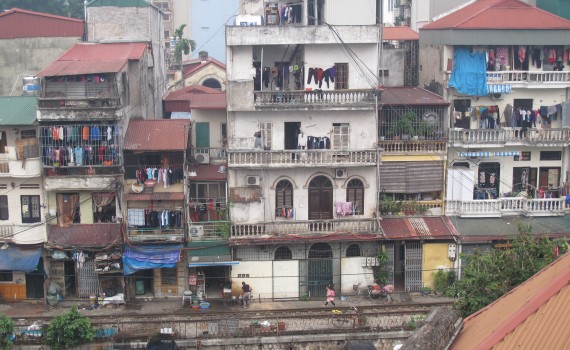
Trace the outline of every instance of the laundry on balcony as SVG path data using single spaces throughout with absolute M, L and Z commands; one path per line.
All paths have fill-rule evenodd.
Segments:
M 353 203 L 351 202 L 338 202 L 335 204 L 336 210 L 336 214 L 339 216 L 343 216 L 352 215 L 354 211 L 353 208 Z
M 277 207 L 275 212 L 275 216 L 277 217 L 290 219 L 294 219 L 295 217 L 295 212 L 294 208 L 286 207 Z

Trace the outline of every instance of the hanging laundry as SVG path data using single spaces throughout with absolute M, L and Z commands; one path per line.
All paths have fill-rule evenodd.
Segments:
M 518 51 L 518 58 L 521 63 L 525 61 L 526 55 L 526 48 L 523 46 L 519 46 Z

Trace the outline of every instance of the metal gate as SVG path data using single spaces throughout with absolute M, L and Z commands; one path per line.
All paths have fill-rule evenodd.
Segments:
M 385 266 L 384 267 L 385 272 L 387 273 L 387 277 L 386 284 L 389 284 L 394 285 L 394 262 L 395 258 L 394 253 L 394 246 L 392 245 L 385 245 L 384 247 L 386 252 L 388 256 L 388 260 Z
M 332 259 L 312 259 L 308 261 L 308 288 L 309 296 L 314 297 L 321 297 L 326 296 L 326 286 L 331 285 L 333 281 L 332 264 Z
M 407 292 L 414 291 L 419 291 L 422 286 L 422 245 L 419 243 L 409 243 L 405 245 L 405 289 Z
M 98 276 L 95 272 L 95 260 L 85 260 L 85 262 L 80 266 L 76 264 L 76 270 L 78 278 L 78 293 L 80 298 L 88 298 L 97 295 L 99 289 L 99 285 Z

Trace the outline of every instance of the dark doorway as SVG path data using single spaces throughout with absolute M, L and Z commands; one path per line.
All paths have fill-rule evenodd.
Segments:
M 453 125 L 450 127 L 469 129 L 470 125 L 471 116 L 467 113 L 471 105 L 471 99 L 455 99 L 453 101 L 454 109 L 455 113 L 453 117 Z
M 308 273 L 309 295 L 312 297 L 321 297 L 326 295 L 326 286 L 331 285 L 333 281 L 332 260 L 332 250 L 329 244 L 325 243 L 315 243 L 310 247 L 308 258 L 309 258 L 308 265 Z
M 38 266 L 36 270 L 25 274 L 26 282 L 26 298 L 34 298 L 39 299 L 44 297 L 44 282 L 46 277 L 46 273 L 44 269 L 43 258 L 40 258 L 39 261 Z
M 64 288 L 65 292 L 65 296 L 76 296 L 77 287 L 76 284 L 76 278 L 75 261 L 71 260 L 66 260 L 64 263 L 64 281 L 65 285 Z
M 494 162 L 487 163 L 480 163 L 478 172 L 477 177 L 477 187 L 474 192 L 474 199 L 495 199 L 499 197 L 500 171 L 500 163 Z
M 289 150 L 297 149 L 298 141 L 298 136 L 301 125 L 301 122 L 285 122 L 284 125 L 284 149 Z
M 331 181 L 326 176 L 319 176 L 310 181 L 309 188 L 309 220 L 328 220 L 333 218 L 333 189 Z
M 135 295 L 139 296 L 147 294 L 153 294 L 153 269 L 146 269 L 135 272 L 132 276 L 135 278 Z
M 210 266 L 208 267 L 203 267 L 201 272 L 205 275 L 206 292 L 207 298 L 223 298 L 223 290 L 226 285 L 226 267 L 222 266 Z

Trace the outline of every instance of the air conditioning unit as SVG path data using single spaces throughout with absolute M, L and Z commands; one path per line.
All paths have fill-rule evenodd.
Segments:
M 195 155 L 195 157 L 196 161 L 201 164 L 209 164 L 210 162 L 210 158 L 209 154 L 203 153 L 199 153 Z
M 504 94 L 502 93 L 491 93 L 490 96 L 491 99 L 494 100 L 502 100 L 504 96 Z
M 335 169 L 335 178 L 340 179 L 346 179 L 347 177 L 347 170 L 345 169 Z
M 190 238 L 194 238 L 201 237 L 204 235 L 204 227 L 200 225 L 193 225 L 189 227 L 189 234 Z
M 259 186 L 260 182 L 260 177 L 258 176 L 246 176 L 246 184 L 249 186 Z

